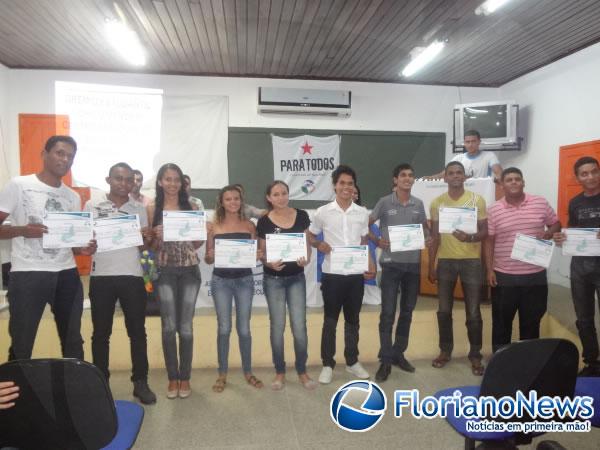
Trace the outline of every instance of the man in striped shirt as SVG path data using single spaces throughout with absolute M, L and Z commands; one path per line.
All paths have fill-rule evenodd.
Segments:
M 510 258 L 517 232 L 542 239 L 551 239 L 554 233 L 560 231 L 561 225 L 555 212 L 544 197 L 524 193 L 525 184 L 522 173 L 518 168 L 511 167 L 502 171 L 501 180 L 505 196 L 488 208 L 488 236 L 483 244 L 487 270 L 487 281 L 494 290 L 492 298 L 492 347 L 494 352 L 511 342 L 512 324 L 515 314 L 519 313 L 520 340 L 539 338 L 540 322 L 546 311 L 548 290 L 546 270 L 542 267 Z

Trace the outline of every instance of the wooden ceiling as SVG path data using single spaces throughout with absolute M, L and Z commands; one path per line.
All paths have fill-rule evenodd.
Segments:
M 481 17 L 473 12 L 484 0 L 156 0 L 0 0 L 0 63 L 12 68 L 34 68 L 230 76 L 348 80 L 353 81 L 402 82 L 471 86 L 498 86 L 600 40 L 600 0 L 513 0 L 493 15 Z M 127 63 L 109 46 L 104 33 L 105 20 L 118 18 L 117 8 L 138 35 L 147 54 L 147 63 L 141 70 Z M 446 48 L 435 62 L 409 79 L 400 78 L 399 73 L 410 59 L 409 53 L 414 47 L 428 45 L 433 39 L 447 39 Z

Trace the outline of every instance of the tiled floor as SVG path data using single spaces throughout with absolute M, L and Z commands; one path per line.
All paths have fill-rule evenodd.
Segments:
M 146 408 L 145 420 L 134 449 L 197 449 L 202 448 L 283 449 L 343 449 L 365 448 L 380 449 L 462 449 L 463 439 L 441 419 L 393 418 L 392 402 L 394 389 L 418 389 L 423 397 L 445 387 L 476 384 L 481 380 L 472 375 L 465 359 L 451 361 L 443 370 L 432 368 L 429 360 L 415 361 L 416 373 L 409 374 L 394 368 L 388 381 L 380 384 L 388 398 L 388 413 L 375 428 L 365 433 L 351 433 L 338 429 L 329 416 L 329 404 L 332 396 L 339 386 L 352 379 L 341 363 L 335 370 L 333 383 L 309 392 L 297 383 L 295 375 L 290 373 L 285 389 L 278 392 L 270 390 L 271 369 L 258 369 L 255 374 L 265 382 L 265 388 L 258 390 L 247 385 L 239 370 L 230 371 L 227 387 L 222 394 L 213 393 L 211 387 L 217 374 L 212 370 L 194 370 L 192 378 L 193 394 L 189 399 L 166 400 L 166 376 L 163 370 L 153 370 L 150 375 L 150 384 L 159 397 L 158 404 Z M 558 433 L 537 438 L 532 445 L 519 448 L 532 449 L 543 439 L 554 439 L 570 450 L 600 449 L 600 429 L 593 429 L 588 433 Z M 115 399 L 131 399 L 131 385 L 128 372 L 116 372 L 111 376 L 111 385 Z M 316 379 L 320 368 L 312 367 L 309 373 Z M 367 368 L 373 375 L 377 367 L 373 364 L 366 364 Z

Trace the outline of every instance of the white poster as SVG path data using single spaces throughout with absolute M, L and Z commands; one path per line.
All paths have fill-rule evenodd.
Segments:
M 335 135 L 324 137 L 318 137 L 306 135 L 290 138 L 284 138 L 272 135 L 274 166 L 274 179 L 285 181 L 289 187 L 289 198 L 293 200 L 321 200 L 328 201 L 333 199 L 334 193 L 331 178 L 331 173 L 339 164 L 340 135 Z

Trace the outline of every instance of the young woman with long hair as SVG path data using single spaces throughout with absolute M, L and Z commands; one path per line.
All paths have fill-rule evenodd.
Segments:
M 244 376 L 248 384 L 257 388 L 263 388 L 263 383 L 252 374 L 251 365 L 251 347 L 252 341 L 250 329 L 250 321 L 254 288 L 254 281 L 251 268 L 214 268 L 211 283 L 211 291 L 215 306 L 218 323 L 217 345 L 218 351 L 218 377 L 212 388 L 214 392 L 221 392 L 225 389 L 228 369 L 229 342 L 232 325 L 232 302 L 235 301 L 236 315 L 236 327 L 238 336 Z M 242 194 L 236 186 L 230 185 L 222 188 L 218 195 L 214 215 L 213 224 L 209 224 L 205 260 L 209 265 L 215 262 L 215 239 L 256 239 L 256 229 L 253 223 L 244 216 L 244 207 Z M 256 257 L 260 257 L 259 251 Z
M 159 271 L 159 277 L 156 283 L 156 289 L 160 302 L 163 352 L 169 381 L 166 395 L 169 399 L 190 397 L 191 393 L 190 379 L 193 354 L 193 321 L 197 297 L 201 282 L 199 267 L 199 259 L 196 251 L 204 241 L 185 241 L 163 242 L 163 211 L 188 211 L 198 208 L 190 204 L 184 185 L 182 171 L 176 164 L 164 164 L 159 170 L 156 179 L 156 196 L 154 202 L 148 206 L 148 214 L 154 233 L 153 246 L 157 253 L 157 263 Z M 179 338 L 179 353 L 177 347 L 177 334 Z
M 310 378 L 306 372 L 307 350 L 306 306 L 306 285 L 304 269 L 310 258 L 310 247 L 307 246 L 307 258 L 299 258 L 296 262 L 266 261 L 266 235 L 280 233 L 306 233 L 310 223 L 309 215 L 303 210 L 289 207 L 289 187 L 285 182 L 277 180 L 267 186 L 265 197 L 268 205 L 269 212 L 259 219 L 257 227 L 260 248 L 263 252 L 263 261 L 264 267 L 263 286 L 269 309 L 272 353 L 276 374 L 271 386 L 273 390 L 281 390 L 285 384 L 284 335 L 286 320 L 286 306 L 288 311 L 294 340 L 295 358 L 295 367 L 301 384 L 308 389 L 317 388 L 317 383 Z

